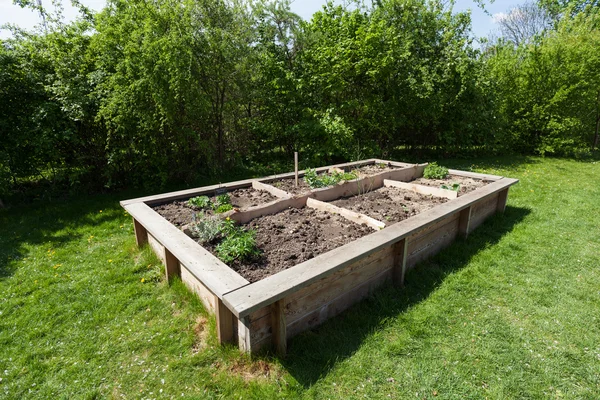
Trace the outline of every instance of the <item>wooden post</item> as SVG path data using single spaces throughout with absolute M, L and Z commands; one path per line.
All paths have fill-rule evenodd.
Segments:
M 394 262 L 393 267 L 393 278 L 394 284 L 400 287 L 404 287 L 404 279 L 406 271 L 406 264 L 408 253 L 408 239 L 404 238 L 398 242 L 393 245 Z
M 229 310 L 218 296 L 215 296 L 216 311 L 215 309 L 217 329 L 217 335 L 219 344 L 232 343 L 234 338 L 233 325 L 233 319 L 234 317 L 231 311 Z
M 241 351 L 247 353 L 251 353 L 252 350 L 251 347 L 250 322 L 250 318 L 246 316 L 238 320 L 238 346 Z
M 136 241 L 138 247 L 141 247 L 147 243 L 148 243 L 148 234 L 146 229 L 134 218 L 133 218 Z
M 496 212 L 501 212 L 502 214 L 505 210 L 507 201 L 509 187 L 499 192 L 498 197 L 498 201 L 497 205 Z
M 167 282 L 171 283 L 171 277 L 175 275 L 180 277 L 180 266 L 179 261 L 165 246 L 165 270 Z
M 282 299 L 273 303 L 271 311 L 272 335 L 272 339 L 275 350 L 277 354 L 281 357 L 285 357 L 287 350 L 287 339 L 285 311 L 285 301 L 286 300 Z
M 295 152 L 294 155 L 295 173 L 295 185 L 297 188 L 298 184 L 298 152 Z
M 468 235 L 470 231 L 470 224 L 472 208 L 470 206 L 460 211 L 458 232 L 461 237 L 466 238 Z

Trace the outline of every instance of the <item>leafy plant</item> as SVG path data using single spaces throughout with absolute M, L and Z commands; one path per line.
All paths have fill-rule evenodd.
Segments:
M 441 188 L 443 189 L 452 190 L 458 192 L 459 192 L 460 188 L 460 184 L 456 183 L 453 183 L 450 187 L 446 185 L 442 185 Z
M 201 243 L 208 243 L 213 241 L 222 234 L 226 222 L 217 216 L 207 216 L 201 213 L 199 217 L 194 213 L 194 222 L 189 226 L 193 236 L 199 239 Z
M 233 209 L 233 206 L 230 204 L 222 204 L 213 209 L 215 212 L 219 214 L 222 213 L 229 211 Z
M 428 164 L 424 171 L 423 177 L 427 179 L 444 179 L 448 176 L 449 172 L 447 168 L 439 165 L 438 166 L 437 162 L 433 162 Z
M 331 186 L 336 184 L 342 181 L 347 181 L 352 180 L 357 178 L 356 173 L 352 172 L 334 172 L 330 174 L 326 174 L 318 175 L 314 169 L 307 169 L 305 173 L 304 179 L 307 184 L 312 188 L 319 188 Z
M 208 196 L 198 196 L 190 199 L 187 202 L 188 205 L 197 207 L 198 208 L 203 209 L 210 208 L 211 206 L 211 202 Z
M 239 228 L 231 235 L 226 237 L 215 249 L 218 257 L 225 263 L 230 263 L 236 260 L 248 260 L 261 254 L 256 244 L 254 231 L 246 231 Z

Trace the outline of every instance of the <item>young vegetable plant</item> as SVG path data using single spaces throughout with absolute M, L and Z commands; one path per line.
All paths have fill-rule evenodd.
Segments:
M 451 187 L 450 187 L 446 185 L 442 185 L 441 188 L 443 189 L 452 190 L 458 192 L 459 192 L 460 188 L 460 184 L 458 183 L 453 183 Z
M 198 196 L 190 199 L 187 202 L 188 205 L 197 207 L 198 208 L 203 209 L 210 208 L 211 206 L 211 202 L 208 196 Z
M 330 174 L 326 174 L 318 175 L 315 170 L 310 168 L 306 170 L 304 178 L 305 181 L 312 189 L 325 187 L 332 186 L 342 181 L 347 181 L 352 180 L 357 178 L 356 174 L 352 172 L 334 172 Z
M 217 196 L 213 205 L 213 210 L 217 213 L 223 213 L 232 210 L 233 208 L 229 194 L 223 194 Z
M 426 166 L 424 172 L 423 177 L 427 179 L 444 179 L 449 175 L 449 170 L 445 167 L 438 165 L 437 162 L 432 162 Z
M 215 249 L 218 257 L 225 263 L 230 263 L 236 260 L 248 260 L 256 257 L 260 255 L 260 251 L 256 244 L 254 231 L 248 231 L 238 228 L 235 233 L 225 238 Z

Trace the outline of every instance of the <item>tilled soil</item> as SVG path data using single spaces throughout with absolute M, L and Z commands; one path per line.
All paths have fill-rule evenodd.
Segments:
M 457 183 L 460 185 L 458 193 L 459 197 L 465 194 L 475 190 L 488 184 L 489 181 L 477 179 L 455 175 L 450 175 L 445 179 L 433 179 L 419 178 L 410 182 L 411 183 L 440 188 L 444 185 L 451 189 L 453 184 Z
M 397 169 L 398 167 L 393 166 L 390 164 L 371 164 L 352 169 L 348 172 L 356 172 L 360 176 L 368 176 L 375 175 L 380 173 L 387 172 Z
M 277 188 L 285 191 L 295 196 L 300 196 L 305 195 L 310 193 L 312 189 L 310 187 L 304 180 L 301 176 L 298 180 L 298 187 L 295 186 L 295 178 L 289 179 L 282 179 L 266 183 Z
M 382 187 L 382 188 L 363 194 L 336 200 L 331 203 L 337 206 L 355 211 L 361 213 L 385 223 L 388 226 L 398 222 L 443 203 L 447 202 L 448 199 L 425 195 L 403 189 L 392 187 Z
M 250 282 L 254 282 L 308 260 L 314 257 L 374 232 L 372 228 L 351 222 L 338 215 L 315 210 L 311 208 L 305 207 L 300 209 L 291 208 L 278 213 L 257 218 L 249 222 L 246 227 L 256 232 L 256 242 L 262 254 L 258 259 L 248 262 L 235 262 L 230 266 Z M 216 246 L 210 244 L 203 246 L 212 252 Z
M 182 201 L 176 201 L 153 207 L 153 209 L 170 222 L 176 226 L 180 227 L 193 222 L 193 214 L 202 212 L 208 215 L 212 215 L 213 211 L 209 209 L 202 210 L 196 207 L 188 205 L 186 200 Z M 245 209 L 255 206 L 268 203 L 277 199 L 277 198 L 267 192 L 248 188 L 242 188 L 229 192 L 231 202 L 234 208 Z M 215 197 L 211 197 L 211 201 L 215 202 Z

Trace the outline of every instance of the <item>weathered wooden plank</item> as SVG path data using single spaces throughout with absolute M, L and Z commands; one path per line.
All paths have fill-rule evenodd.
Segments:
M 467 237 L 471 230 L 470 225 L 471 219 L 472 207 L 468 207 L 460 211 L 459 218 L 459 228 L 458 226 L 459 235 L 465 238 Z
M 402 287 L 404 286 L 404 282 L 405 274 L 407 266 L 408 246 L 408 239 L 404 238 L 398 242 L 393 245 L 393 252 L 394 256 L 393 267 L 393 281 L 395 285 Z
M 451 175 L 455 175 L 467 177 L 484 180 L 489 181 L 496 181 L 501 179 L 504 177 L 495 175 L 478 173 L 474 172 L 464 171 L 459 170 L 449 169 L 449 174 Z
M 248 317 L 243 317 L 238 320 L 238 346 L 241 351 L 246 353 L 250 353 L 253 351 L 251 341 L 250 326 L 250 322 Z
M 153 235 L 149 234 L 147 234 L 148 242 L 149 246 L 161 261 L 164 266 L 166 262 L 165 255 L 165 248 Z
M 388 187 L 394 187 L 402 189 L 408 190 L 425 195 L 430 195 L 438 197 L 446 198 L 451 200 L 458 197 L 458 192 L 451 190 L 422 185 L 390 180 L 384 180 L 384 185 Z
M 230 218 L 242 224 L 244 224 L 255 218 L 267 215 L 274 214 L 289 208 L 300 208 L 305 206 L 308 196 L 302 196 L 304 197 L 290 198 L 282 198 L 271 202 L 235 212 L 229 214 Z
M 191 273 L 185 266 L 181 266 L 180 274 L 182 282 L 194 293 L 199 297 L 203 304 L 206 310 L 211 313 L 215 313 L 217 305 L 215 301 L 216 296 Z
M 180 276 L 180 269 L 179 260 L 166 248 L 164 248 L 164 259 L 165 271 L 167 282 L 170 282 L 173 276 Z
M 374 289 L 380 286 L 391 279 L 392 273 L 391 267 L 382 271 L 375 276 L 353 288 L 353 290 L 342 294 L 328 302 L 323 304 L 317 309 L 306 315 L 302 318 L 288 324 L 288 337 L 292 337 L 304 331 L 315 328 L 324 322 L 346 310 L 351 306 L 357 303 L 367 297 L 372 293 Z
M 358 224 L 365 224 L 370 227 L 376 230 L 383 229 L 386 225 L 382 222 L 363 214 L 350 210 L 336 206 L 335 205 L 317 200 L 316 199 L 308 198 L 306 204 L 307 207 L 313 208 L 321 211 L 333 213 L 338 214 L 347 219 Z
M 285 356 L 287 351 L 287 335 L 286 330 L 285 303 L 285 299 L 281 299 L 273 303 L 271 315 L 272 321 L 272 337 L 274 348 L 277 354 L 281 357 Z
M 144 245 L 148 242 L 148 234 L 146 229 L 134 218 L 133 219 L 135 236 L 136 240 L 136 243 L 138 247 L 142 247 Z
M 472 230 L 482 224 L 487 218 L 495 213 L 497 208 L 498 196 L 492 196 L 474 205 L 473 206 L 471 217 L 470 228 Z
M 458 218 L 454 218 L 439 228 L 420 237 L 416 240 L 409 243 L 407 259 L 407 270 L 413 267 L 419 262 L 424 260 L 436 254 L 444 248 L 451 244 L 455 239 L 458 234 Z
M 509 187 L 504 190 L 499 192 L 498 195 L 498 200 L 497 205 L 496 212 L 504 213 L 506 207 L 508 195 Z
M 126 210 L 137 220 L 142 224 L 144 228 L 176 257 L 183 266 L 213 293 L 220 297 L 224 294 L 248 284 L 247 280 L 242 277 L 203 248 L 181 231 L 158 214 L 144 203 L 135 203 L 125 206 Z
M 519 181 L 512 179 L 504 178 L 458 198 L 450 202 L 445 203 L 379 231 L 371 234 L 274 275 L 225 295 L 224 301 L 237 316 L 244 316 L 264 306 L 272 303 L 303 287 L 310 285 L 315 281 L 336 272 L 356 260 L 364 257 L 384 247 L 389 246 L 408 236 L 429 226 L 485 198 L 492 195 Z
M 254 180 L 253 182 L 252 180 L 252 187 L 257 190 L 265 191 L 271 194 L 276 197 L 283 199 L 287 199 L 291 197 L 286 191 L 282 190 L 271 185 Z
M 215 300 L 216 308 L 215 312 L 217 329 L 217 336 L 219 344 L 229 343 L 233 343 L 234 339 L 234 322 L 233 324 L 234 317 L 231 312 L 217 296 L 215 296 Z

